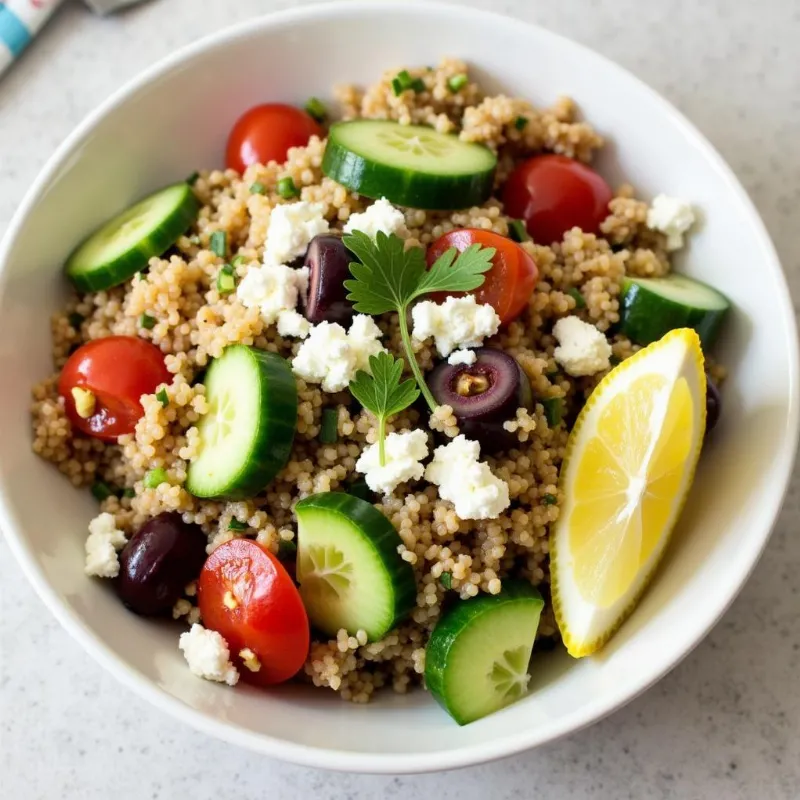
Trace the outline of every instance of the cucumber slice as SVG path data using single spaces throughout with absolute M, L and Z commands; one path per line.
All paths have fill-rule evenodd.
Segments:
M 285 465 L 291 453 L 297 417 L 297 393 L 295 379 L 286 360 L 274 354 L 243 345 L 232 345 L 227 347 L 220 358 L 213 360 L 205 375 L 206 397 L 210 409 L 199 422 L 200 454 L 190 463 L 185 488 L 196 497 L 239 499 L 251 497 L 261 491 Z
M 331 127 L 322 165 L 323 173 L 348 188 L 370 198 L 385 198 L 396 205 L 424 209 L 459 209 L 481 204 L 491 196 L 497 158 L 489 149 L 479 144 L 463 142 L 453 135 L 439 133 L 432 128 L 383 120 L 355 120 L 335 124 Z
M 637 343 L 644 346 L 660 339 L 671 330 L 687 327 L 692 328 L 698 333 L 704 350 L 709 348 L 717 338 L 723 320 L 730 307 L 730 303 L 721 293 L 709 286 L 685 276 L 675 274 L 660 278 L 624 278 L 620 300 L 621 332 Z
M 112 219 L 92 234 L 72 252 L 65 265 L 66 274 L 78 290 L 84 292 L 104 290 L 125 282 L 137 272 L 145 268 L 150 258 L 162 255 L 196 220 L 200 206 L 190 186 L 185 181 L 158 191 Z
M 503 580 L 503 590 L 497 595 L 485 595 L 458 603 L 440 619 L 431 635 L 426 651 L 425 683 L 432 695 L 460 725 L 467 724 L 494 712 L 516 701 L 527 692 L 528 667 L 544 601 L 538 591 L 525 581 Z
M 351 636 L 364 629 L 370 641 L 378 640 L 415 606 L 416 590 L 413 568 L 397 553 L 402 540 L 390 521 L 370 503 L 344 493 L 335 492 L 310 495 L 295 506 L 298 523 L 298 548 L 296 573 L 301 595 L 312 625 L 331 637 L 344 627 Z

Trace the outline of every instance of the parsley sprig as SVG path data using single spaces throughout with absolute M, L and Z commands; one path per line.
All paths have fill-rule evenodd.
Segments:
M 420 390 L 432 411 L 437 404 L 428 388 L 415 357 L 408 328 L 407 313 L 411 304 L 424 295 L 436 292 L 470 292 L 484 283 L 484 275 L 491 267 L 495 249 L 473 245 L 459 253 L 455 248 L 447 249 L 428 270 L 422 247 L 405 248 L 404 240 L 393 234 L 388 236 L 379 230 L 374 240 L 359 230 L 343 238 L 344 245 L 360 260 L 350 264 L 351 279 L 343 282 L 349 293 L 346 298 L 352 302 L 357 312 L 373 315 L 396 311 L 399 316 L 400 333 L 411 368 Z
M 370 374 L 363 370 L 358 370 L 354 379 L 349 385 L 352 395 L 376 416 L 378 424 L 379 464 L 385 466 L 385 428 L 388 418 L 406 409 L 419 397 L 419 390 L 412 380 L 401 381 L 404 364 L 403 359 L 396 359 L 385 351 L 369 357 Z

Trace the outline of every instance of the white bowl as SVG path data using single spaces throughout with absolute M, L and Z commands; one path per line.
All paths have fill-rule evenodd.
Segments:
M 162 708 L 205 732 L 275 757 L 315 766 L 359 771 L 410 772 L 463 766 L 514 753 L 573 731 L 616 709 L 659 679 L 701 640 L 739 591 L 765 545 L 790 476 L 798 430 L 798 359 L 793 310 L 776 255 L 752 203 L 718 154 L 676 110 L 628 73 L 585 48 L 546 31 L 488 13 L 427 3 L 368 2 L 323 6 L 282 13 L 236 26 L 175 54 L 117 93 L 75 131 L 48 163 L 15 216 L 0 251 L 0 343 L 4 378 L 0 404 L 0 522 L 22 567 L 48 607 L 93 656 L 124 683 Z M 299 103 L 310 95 L 329 96 L 331 83 L 346 81 L 369 83 L 386 67 L 435 62 L 444 53 L 466 58 L 490 86 L 544 104 L 565 93 L 576 98 L 586 116 L 611 141 L 599 165 L 612 184 L 629 179 L 645 197 L 663 191 L 693 200 L 705 216 L 680 266 L 724 291 L 737 307 L 717 355 L 731 370 L 722 422 L 704 456 L 679 532 L 654 583 L 633 616 L 599 656 L 577 662 L 560 653 L 536 658 L 530 696 L 505 710 L 461 729 L 421 690 L 402 697 L 388 692 L 368 706 L 352 706 L 325 691 L 295 686 L 269 692 L 239 686 L 235 691 L 192 677 L 177 649 L 177 630 L 130 615 L 101 582 L 83 577 L 83 543 L 95 503 L 30 452 L 29 387 L 51 372 L 48 315 L 61 304 L 66 290 L 59 271 L 66 255 L 84 234 L 146 193 L 202 167 L 220 165 L 227 132 L 239 112 L 265 99 Z

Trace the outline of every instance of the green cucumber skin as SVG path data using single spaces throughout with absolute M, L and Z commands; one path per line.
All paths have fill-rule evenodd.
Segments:
M 242 468 L 219 492 L 205 493 L 192 483 L 192 464 L 190 463 L 185 488 L 196 497 L 238 500 L 252 497 L 264 489 L 288 462 L 292 450 L 296 426 L 298 403 L 296 381 L 286 360 L 275 354 L 244 345 L 229 345 L 219 359 L 215 360 L 208 369 L 206 379 L 216 363 L 234 348 L 247 350 L 259 370 L 260 404 L 261 411 L 258 422 L 258 428 L 249 453 L 242 456 Z
M 700 338 L 704 351 L 713 346 L 718 337 L 722 324 L 729 309 L 702 309 L 689 307 L 662 296 L 657 296 L 657 310 L 655 314 L 653 294 L 630 278 L 624 278 L 620 299 L 620 331 L 637 344 L 645 346 L 660 339 L 671 330 L 687 327 L 695 330 Z
M 156 227 L 136 246 L 110 263 L 98 265 L 88 270 L 80 265 L 79 258 L 81 249 L 95 234 L 113 220 L 109 220 L 83 240 L 70 255 L 65 265 L 65 271 L 67 276 L 79 292 L 94 292 L 108 289 L 123 283 L 145 268 L 152 257 L 159 257 L 175 243 L 176 239 L 196 221 L 201 206 L 190 186 L 186 185 L 186 194 L 177 213 L 170 218 L 169 225 Z M 161 192 L 174 187 L 166 187 Z M 126 213 L 127 209 L 118 215 Z
M 305 524 L 319 514 L 334 514 L 343 518 L 367 534 L 370 545 L 385 566 L 393 591 L 393 619 L 386 632 L 407 616 L 416 605 L 416 583 L 413 568 L 399 556 L 397 549 L 402 543 L 402 539 L 388 518 L 367 501 L 342 492 L 328 492 L 311 495 L 298 502 L 294 508 L 299 521 L 306 512 L 311 512 Z M 297 536 L 302 548 L 301 535 Z
M 447 671 L 452 668 L 450 652 L 462 632 L 478 621 L 486 614 L 493 614 L 505 607 L 522 603 L 537 603 L 540 613 L 545 605 L 540 593 L 531 585 L 525 581 L 508 579 L 503 581 L 502 592 L 498 595 L 481 595 L 472 599 L 460 601 L 447 612 L 438 622 L 431 635 L 426 648 L 425 669 L 425 685 L 439 705 L 447 711 L 459 725 L 467 724 L 471 721 L 459 716 L 458 712 L 448 705 L 446 698 L 447 690 Z
M 482 204 L 491 196 L 494 183 L 494 166 L 474 174 L 448 177 L 415 173 L 411 170 L 369 160 L 338 143 L 335 138 L 336 123 L 331 128 L 322 163 L 322 170 L 324 174 L 349 189 L 370 198 L 377 199 L 382 197 L 399 206 L 430 210 L 455 210 Z

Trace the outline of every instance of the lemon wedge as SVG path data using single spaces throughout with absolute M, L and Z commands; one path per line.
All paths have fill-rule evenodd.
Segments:
M 634 608 L 659 562 L 691 485 L 705 432 L 706 384 L 700 339 L 692 329 L 676 329 L 620 364 L 601 381 L 582 410 L 571 433 L 559 477 L 565 498 L 560 518 L 552 530 L 550 544 L 553 607 L 563 640 L 571 656 L 582 657 L 595 652 L 610 638 Z

